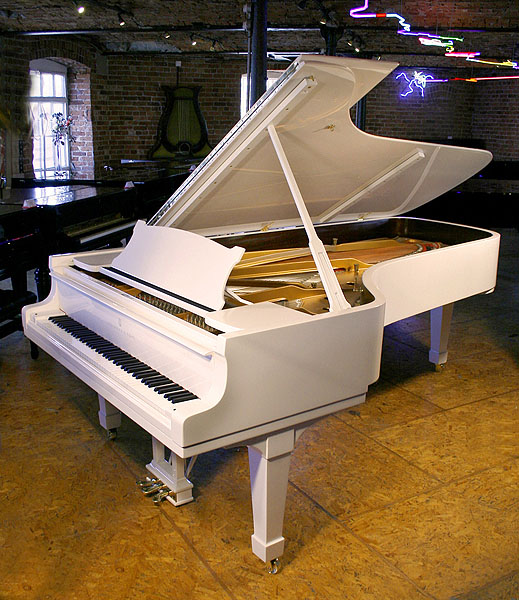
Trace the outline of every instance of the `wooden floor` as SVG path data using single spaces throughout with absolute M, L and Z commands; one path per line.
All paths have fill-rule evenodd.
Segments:
M 246 449 L 225 449 L 202 456 L 194 467 L 195 502 L 178 508 L 166 503 L 157 507 L 136 488 L 135 480 L 143 476 L 151 451 L 150 436 L 125 419 L 116 441 L 109 441 L 98 423 L 96 395 L 43 352 L 37 362 L 30 359 L 28 342 L 18 332 L 0 341 L 0 600 L 222 599 L 400 599 L 519 600 L 519 234 L 514 230 L 504 230 L 498 286 L 494 294 L 466 300 L 456 305 L 448 365 L 443 373 L 435 373 L 427 361 L 428 317 L 424 314 L 387 328 L 380 381 L 370 388 L 366 404 L 323 420 L 305 432 L 293 456 L 285 517 L 286 548 L 280 573 L 272 576 L 250 550 L 252 522 Z

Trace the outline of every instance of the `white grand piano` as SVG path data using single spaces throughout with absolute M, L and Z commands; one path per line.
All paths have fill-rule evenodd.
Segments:
M 431 361 L 438 366 L 446 361 L 449 324 L 454 301 L 494 289 L 500 236 L 484 229 L 396 216 L 432 200 L 476 173 L 492 159 L 487 151 L 372 136 L 354 127 L 349 109 L 397 66 L 393 63 L 320 56 L 299 57 L 191 175 L 148 224 L 139 221 L 128 245 L 123 249 L 54 256 L 50 258 L 52 289 L 48 298 L 23 310 L 25 334 L 99 394 L 101 425 L 111 432 L 119 426 L 121 411 L 151 434 L 153 442 L 150 483 L 163 482 L 167 499 L 178 506 L 192 500 L 192 484 L 188 478 L 189 460 L 201 453 L 232 445 L 248 445 L 254 521 L 252 551 L 275 570 L 284 545 L 282 529 L 291 451 L 303 430 L 320 418 L 363 402 L 369 385 L 378 379 L 384 325 L 431 309 Z

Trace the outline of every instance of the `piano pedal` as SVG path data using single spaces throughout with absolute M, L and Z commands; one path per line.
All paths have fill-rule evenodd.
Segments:
M 157 482 L 147 487 L 141 487 L 141 490 L 145 496 L 153 496 L 159 492 L 160 492 L 164 490 L 170 490 L 162 482 L 158 481 Z
M 172 493 L 170 489 L 166 487 L 163 490 L 158 493 L 153 497 L 153 501 L 155 505 L 158 505 L 168 498 Z
M 186 500 L 183 493 L 177 494 L 168 487 L 159 479 L 152 477 L 146 477 L 142 480 L 136 482 L 139 487 L 145 496 L 152 497 L 154 504 L 157 505 L 161 504 L 164 500 L 168 500 L 172 505 L 177 506 L 186 503 Z
M 136 482 L 139 487 L 147 487 L 154 483 L 158 482 L 159 480 L 155 478 L 152 478 L 148 476 L 146 476 L 144 480 L 139 480 Z

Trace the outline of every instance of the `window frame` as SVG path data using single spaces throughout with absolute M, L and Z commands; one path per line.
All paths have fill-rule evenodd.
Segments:
M 30 75 L 31 85 L 28 98 L 30 119 L 32 124 L 33 150 L 32 162 L 34 173 L 36 179 L 53 179 L 70 178 L 71 172 L 70 147 L 69 140 L 65 139 L 65 144 L 59 147 L 52 142 L 52 130 L 53 124 L 52 113 L 61 112 L 67 119 L 68 111 L 67 67 L 61 64 L 48 59 L 30 60 Z M 52 95 L 42 95 L 51 90 L 44 90 L 45 75 L 52 75 Z M 37 75 L 39 88 L 39 95 L 33 95 L 34 87 L 33 75 Z M 56 81 L 62 78 L 62 83 L 58 92 L 63 92 L 63 95 L 56 95 Z
M 245 115 L 247 111 L 248 91 L 248 79 L 249 79 L 247 74 L 242 74 L 240 82 L 240 119 Z M 267 70 L 267 79 L 266 90 L 268 90 L 274 83 L 284 72 L 283 70 Z

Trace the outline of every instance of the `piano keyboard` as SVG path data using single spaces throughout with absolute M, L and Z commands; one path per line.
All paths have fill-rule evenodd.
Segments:
M 48 320 L 84 344 L 89 348 L 129 375 L 133 376 L 136 382 L 147 388 L 157 395 L 174 404 L 196 399 L 195 395 L 151 367 L 79 323 L 67 315 L 50 316 Z

